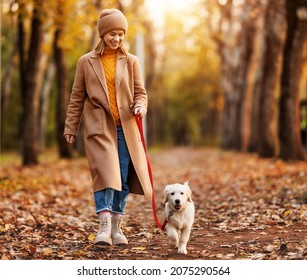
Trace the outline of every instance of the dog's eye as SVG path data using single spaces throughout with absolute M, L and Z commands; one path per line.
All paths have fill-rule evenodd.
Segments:
M 173 192 L 171 193 L 172 197 L 175 193 Z
M 184 195 L 184 192 L 182 192 L 179 194 Z

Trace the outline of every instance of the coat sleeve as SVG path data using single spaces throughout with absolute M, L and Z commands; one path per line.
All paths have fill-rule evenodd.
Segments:
M 139 61 L 137 57 L 135 57 L 135 60 L 133 65 L 134 77 L 134 108 L 140 106 L 144 108 L 147 112 L 148 101 L 147 94 L 144 84 L 144 81 L 142 75 L 141 69 Z
M 73 85 L 69 103 L 67 113 L 65 124 L 64 135 L 70 134 L 76 136 L 80 125 L 84 102 L 86 95 L 86 89 L 84 75 L 84 58 L 81 57 L 77 64 L 75 77 Z

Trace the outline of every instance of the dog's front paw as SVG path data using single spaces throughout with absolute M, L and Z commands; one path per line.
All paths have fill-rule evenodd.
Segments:
M 169 242 L 172 247 L 177 248 L 178 248 L 179 241 L 178 240 L 178 239 L 173 238 L 169 238 Z
M 187 254 L 187 250 L 185 246 L 180 246 L 178 249 L 177 253 L 179 254 L 183 254 L 186 255 Z

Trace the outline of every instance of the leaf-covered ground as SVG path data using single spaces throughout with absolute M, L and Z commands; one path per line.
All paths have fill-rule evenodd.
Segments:
M 142 196 L 131 195 L 128 201 L 124 224 L 124 232 L 130 242 L 127 246 L 94 246 L 93 241 L 98 228 L 98 222 L 94 207 L 91 182 L 86 159 L 62 160 L 46 161 L 37 166 L 23 168 L 16 164 L 6 164 L 1 167 L 0 176 L 0 259 L 114 259 L 224 259 L 307 259 L 307 162 L 287 163 L 279 160 L 267 159 L 260 159 L 255 155 L 222 151 L 218 149 L 198 148 L 179 148 L 149 153 L 153 170 L 155 194 L 159 219 L 164 220 L 162 200 L 164 185 L 189 180 L 196 209 L 195 221 L 188 247 L 188 256 L 177 255 L 176 250 L 168 245 L 167 236 L 154 223 L 150 201 L 145 201 Z

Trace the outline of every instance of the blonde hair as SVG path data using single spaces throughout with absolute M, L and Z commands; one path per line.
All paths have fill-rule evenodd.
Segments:
M 103 38 L 101 38 L 98 44 L 95 49 L 95 52 L 101 55 L 103 54 L 106 47 L 106 46 L 105 42 Z M 127 55 L 128 52 L 126 48 L 123 43 L 122 41 L 119 46 L 119 48 L 123 54 Z

